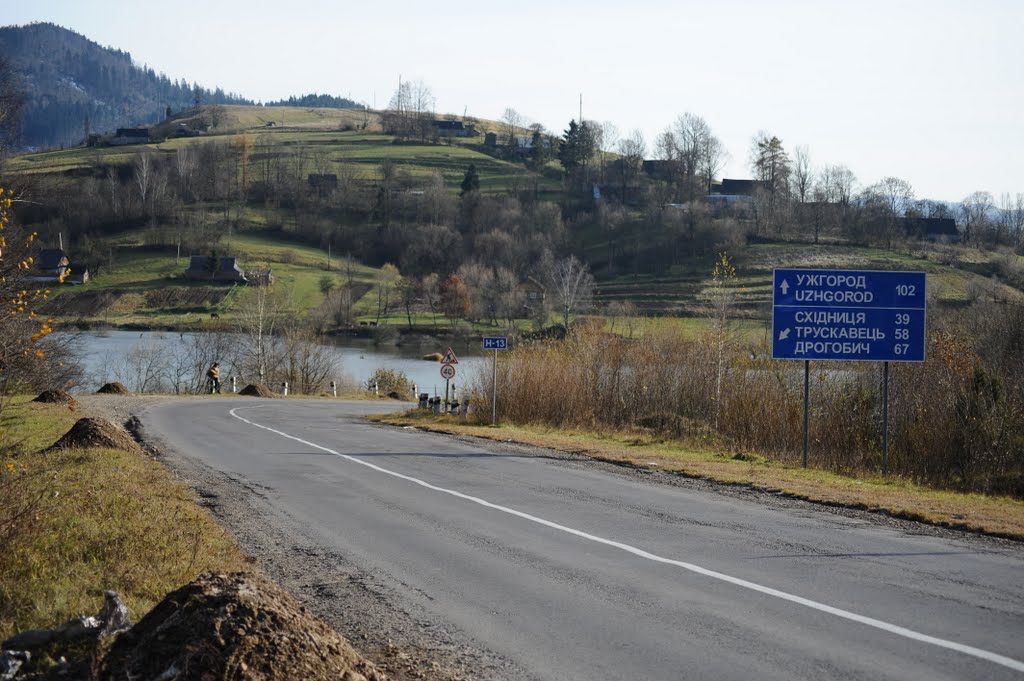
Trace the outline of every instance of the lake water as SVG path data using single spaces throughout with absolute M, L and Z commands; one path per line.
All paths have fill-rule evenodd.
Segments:
M 363 386 L 379 367 L 403 372 L 423 392 L 444 395 L 445 380 L 440 375 L 440 363 L 421 359 L 426 354 L 434 352 L 444 353 L 448 346 L 427 343 L 414 346 L 374 345 L 372 339 L 342 338 L 329 345 L 338 360 L 340 372 L 336 379 L 341 384 L 356 382 Z M 83 364 L 88 378 L 81 390 L 91 393 L 104 383 L 118 379 L 113 368 L 123 365 L 129 354 L 137 347 L 167 347 L 169 352 L 187 342 L 191 334 L 172 332 L 147 332 L 113 330 L 82 333 Z M 459 360 L 456 377 L 453 381 L 456 385 L 467 384 L 487 364 L 478 347 L 468 346 L 464 343 L 453 348 Z M 224 372 L 225 389 L 231 389 Z

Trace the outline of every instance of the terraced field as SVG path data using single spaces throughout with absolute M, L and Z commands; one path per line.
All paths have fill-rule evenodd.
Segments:
M 929 297 L 932 304 L 955 306 L 972 300 L 990 298 L 998 301 L 1024 303 L 1024 292 L 992 277 L 987 271 L 992 266 L 989 258 L 977 256 L 970 262 L 943 263 L 950 253 L 939 247 L 929 246 L 907 253 L 843 245 L 779 244 L 757 244 L 748 247 L 737 255 L 737 277 L 725 287 L 733 293 L 735 316 L 742 319 L 765 320 L 771 317 L 771 283 L 773 268 L 795 268 L 905 270 L 928 272 Z M 710 259 L 706 262 L 695 260 L 666 275 L 631 275 L 600 282 L 597 293 L 599 303 L 632 302 L 638 313 L 650 316 L 685 316 L 698 317 L 706 314 L 710 289 L 713 284 L 710 274 L 713 264 Z

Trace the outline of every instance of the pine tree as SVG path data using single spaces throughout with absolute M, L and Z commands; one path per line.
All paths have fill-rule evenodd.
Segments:
M 466 171 L 461 184 L 461 195 L 464 195 L 469 192 L 474 191 L 478 191 L 480 187 L 480 179 L 474 164 L 470 163 Z

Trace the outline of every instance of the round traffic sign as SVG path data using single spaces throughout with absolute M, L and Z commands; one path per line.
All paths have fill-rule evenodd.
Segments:
M 445 364 L 441 366 L 440 373 L 442 377 L 447 380 L 454 378 L 456 374 L 456 370 L 454 366 L 449 364 Z

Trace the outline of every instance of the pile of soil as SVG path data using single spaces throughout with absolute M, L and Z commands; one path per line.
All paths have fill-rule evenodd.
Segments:
M 93 678 L 114 679 L 174 679 L 178 681 L 209 679 L 298 679 L 344 681 L 387 681 L 387 677 L 370 662 L 361 657 L 345 639 L 310 614 L 282 588 L 262 577 L 247 573 L 206 573 L 184 587 L 170 594 L 136 625 L 118 637 L 100 663 Z
M 443 358 L 443 354 L 435 352 L 423 356 L 423 359 L 429 361 L 433 361 L 440 362 Z
M 74 448 L 99 448 L 114 449 L 131 452 L 144 453 L 141 447 L 126 430 L 104 419 L 87 417 L 77 421 L 71 429 L 50 447 L 47 451 L 59 449 Z
M 131 395 L 130 391 L 125 386 L 119 382 L 114 382 L 103 385 L 97 392 L 97 394 L 110 394 Z
M 55 404 L 69 404 L 75 400 L 70 394 L 63 390 L 59 389 L 50 389 L 42 392 L 32 401 L 37 402 Z
M 249 384 L 238 393 L 241 395 L 268 398 L 276 397 L 275 395 L 270 389 L 270 388 L 263 384 Z

